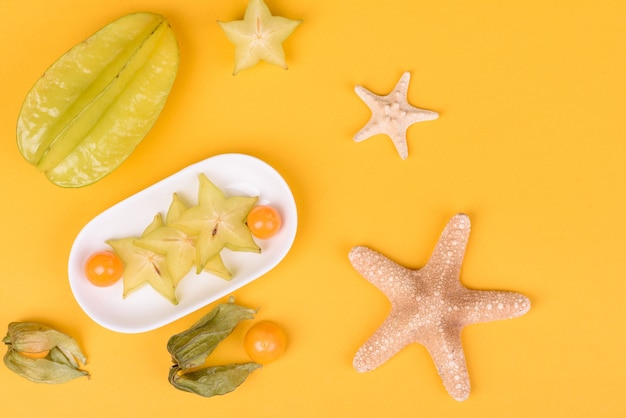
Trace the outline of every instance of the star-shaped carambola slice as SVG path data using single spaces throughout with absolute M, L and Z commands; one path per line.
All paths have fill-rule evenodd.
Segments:
M 195 238 L 177 228 L 164 225 L 150 233 L 135 241 L 134 245 L 141 247 L 164 256 L 166 261 L 167 270 L 171 276 L 174 287 L 185 277 L 195 263 L 196 257 Z
M 410 126 L 418 122 L 438 119 L 438 113 L 415 107 L 408 103 L 407 97 L 410 78 L 410 72 L 405 72 L 391 93 L 384 96 L 377 95 L 361 86 L 355 87 L 355 92 L 368 106 L 372 113 L 371 119 L 354 137 L 354 141 L 359 142 L 379 134 L 383 134 L 389 136 L 401 158 L 405 160 L 408 156 L 407 131 Z
M 217 276 L 228 281 L 232 278 L 232 274 L 225 265 L 220 254 L 218 254 L 210 259 L 204 267 L 204 271 Z M 166 216 L 166 225 L 170 225 L 177 221 L 188 207 L 175 192 Z M 190 239 L 196 237 L 186 236 Z M 193 239 L 194 246 L 195 248 L 195 239 Z
M 230 41 L 236 45 L 234 74 L 251 67 L 262 61 L 287 69 L 284 52 L 282 44 L 302 21 L 298 20 L 293 20 L 278 16 L 272 16 L 270 10 L 262 0 L 250 0 L 245 13 L 243 20 L 227 22 L 217 21 Z
M 408 344 L 417 343 L 424 345 L 431 356 L 446 389 L 453 398 L 460 401 L 467 399 L 470 392 L 470 383 L 461 338 L 462 329 L 469 324 L 519 317 L 530 310 L 530 301 L 524 295 L 512 292 L 472 290 L 463 286 L 460 281 L 460 270 L 470 232 L 470 222 L 468 216 L 459 213 L 451 219 L 442 233 L 433 253 L 425 266 L 416 270 L 405 268 L 379 253 L 366 247 L 354 247 L 349 254 L 349 259 L 356 270 L 385 294 L 391 302 L 391 312 L 382 325 L 356 353 L 353 363 L 355 369 L 361 372 L 372 370 L 384 363 Z
M 135 245 L 148 249 L 161 254 L 165 255 L 168 269 L 173 281 L 174 287 L 187 275 L 196 262 L 196 235 L 191 235 L 180 229 L 170 225 L 178 220 L 187 208 L 187 205 L 181 200 L 177 194 L 174 195 L 166 216 L 166 224 L 155 229 L 135 242 Z M 203 270 L 228 280 L 233 277 L 223 262 L 221 256 L 218 254 L 211 259 L 207 263 Z
M 198 273 L 204 269 L 208 262 L 221 252 L 225 248 L 235 251 L 261 252 L 260 248 L 255 242 L 249 229 L 246 224 L 246 219 L 248 214 L 258 201 L 258 197 L 233 196 L 228 197 L 203 174 L 199 174 L 199 181 L 198 204 L 185 210 L 177 221 L 171 225 L 189 234 L 197 236 L 196 241 L 196 269 Z
M 124 267 L 123 282 L 124 286 L 123 297 L 127 297 L 130 293 L 138 289 L 146 284 L 150 284 L 154 289 L 174 304 L 178 303 L 175 293 L 175 287 L 167 266 L 166 257 L 162 254 L 141 247 L 136 245 L 137 238 L 134 237 L 106 241 L 113 249 L 123 262 Z M 162 226 L 163 224 L 161 215 L 156 215 L 152 223 L 147 227 L 142 236 L 148 235 Z

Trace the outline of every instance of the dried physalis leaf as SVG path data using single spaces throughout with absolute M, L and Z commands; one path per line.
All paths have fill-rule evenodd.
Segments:
M 226 304 L 220 304 L 197 322 L 189 329 L 173 336 L 168 341 L 167 348 L 178 368 L 185 369 L 201 366 L 221 341 L 229 335 L 240 321 L 254 318 L 255 310 L 243 307 L 234 303 L 232 296 Z
M 241 364 L 233 364 L 200 368 L 219 343 L 229 335 L 240 321 L 254 318 L 255 310 L 236 305 L 232 296 L 227 303 L 219 305 L 184 332 L 172 336 L 168 342 L 167 347 L 174 363 L 169 372 L 169 381 L 175 388 L 207 397 L 224 394 L 232 391 L 245 381 L 249 374 L 262 366 L 257 363 L 252 362 Z
M 180 369 L 176 367 L 171 367 L 169 378 L 169 382 L 175 387 L 180 390 L 197 394 L 204 397 L 208 397 L 225 394 L 234 390 L 245 381 L 249 374 L 262 366 L 260 364 L 249 362 L 251 363 L 224 365 L 226 366 L 215 366 L 184 373 L 180 373 Z
M 8 350 L 4 357 L 4 363 L 10 370 L 27 379 L 37 383 L 47 383 L 52 384 L 63 383 L 82 376 L 89 376 L 88 372 L 80 369 L 79 363 L 86 364 L 86 358 L 73 338 L 42 324 L 33 322 L 14 322 L 9 324 L 7 335 L 2 340 L 7 346 Z

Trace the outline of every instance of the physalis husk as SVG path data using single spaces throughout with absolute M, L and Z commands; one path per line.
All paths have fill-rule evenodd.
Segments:
M 174 363 L 169 372 L 169 381 L 175 388 L 207 397 L 224 394 L 232 391 L 245 381 L 249 374 L 263 366 L 254 362 L 206 367 L 202 367 L 208 357 L 214 350 L 220 342 L 230 335 L 240 321 L 254 318 L 255 310 L 236 305 L 232 296 L 228 302 L 217 306 L 187 330 L 173 336 L 168 341 L 167 348 Z
M 7 346 L 7 351 L 4 357 L 4 363 L 10 370 L 31 381 L 38 383 L 59 384 L 80 377 L 89 376 L 88 372 L 80 369 L 79 363 L 85 365 L 86 358 L 75 340 L 71 337 L 43 324 L 32 322 L 11 322 L 8 327 L 7 335 L 2 340 Z

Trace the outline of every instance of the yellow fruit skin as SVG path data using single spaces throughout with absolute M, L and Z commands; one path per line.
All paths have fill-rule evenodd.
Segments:
M 164 106 L 175 79 L 179 64 L 179 48 L 173 31 L 164 17 L 151 13 L 137 13 L 124 16 L 108 25 L 61 56 L 35 84 L 24 100 L 17 124 L 17 141 L 19 150 L 27 161 L 45 173 L 52 182 L 62 187 L 81 187 L 95 182 L 118 167 L 132 152 L 153 126 Z

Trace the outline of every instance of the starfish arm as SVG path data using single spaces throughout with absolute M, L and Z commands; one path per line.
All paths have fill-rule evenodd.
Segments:
M 371 109 L 374 107 L 377 107 L 379 102 L 385 99 L 385 96 L 380 96 L 373 93 L 367 89 L 361 86 L 355 86 L 355 92 L 360 99 Z
M 357 132 L 353 138 L 355 142 L 360 142 L 373 136 L 379 134 L 384 134 L 385 132 L 380 129 L 380 125 L 376 116 L 378 112 L 379 101 L 383 98 L 372 93 L 368 90 L 361 86 L 355 86 L 355 92 L 371 110 L 372 115 L 369 121 L 362 129 Z
M 353 366 L 357 371 L 362 372 L 370 371 L 378 367 L 387 361 L 404 347 L 412 342 L 406 327 L 398 327 L 397 322 L 399 318 L 392 313 L 370 338 L 369 338 L 357 352 L 353 360 Z
M 470 221 L 468 216 L 464 214 L 456 214 L 448 223 L 444 229 L 428 262 L 421 272 L 428 277 L 435 274 L 442 281 L 444 286 L 447 285 L 462 287 L 459 280 L 461 268 L 470 232 Z
M 460 307 L 463 313 L 464 323 L 463 325 L 507 319 L 518 317 L 523 315 L 530 310 L 531 302 L 527 297 L 519 293 L 504 291 L 487 291 L 469 290 L 461 300 Z
M 415 293 L 416 289 L 416 284 L 413 279 L 414 275 L 414 271 L 406 268 L 398 264 L 381 254 L 371 249 L 361 246 L 353 247 L 349 254 L 349 259 L 354 268 L 366 279 L 384 293 L 392 301 L 409 293 Z
M 408 105 L 408 109 L 406 111 L 406 115 L 407 125 L 409 126 L 414 124 L 420 122 L 438 119 L 439 115 L 438 113 L 430 110 L 423 109 Z
M 399 81 L 398 81 L 391 94 L 396 94 L 396 101 L 405 100 L 406 102 L 406 98 L 408 94 L 408 88 L 411 74 L 407 71 L 408 72 L 404 72 Z
M 408 102 L 408 87 L 410 80 L 410 72 L 405 72 L 392 92 L 387 97 L 392 101 L 399 104 L 402 112 L 404 112 L 402 115 L 406 117 L 407 127 L 415 123 L 425 121 L 437 119 L 439 115 L 437 112 L 432 111 L 416 107 L 412 105 Z
M 357 132 L 353 138 L 354 142 L 361 142 L 375 135 L 381 134 L 385 134 L 385 132 L 381 130 L 379 125 L 376 119 L 371 118 L 365 126 Z
M 399 155 L 404 161 L 408 156 L 408 146 L 406 134 L 408 128 L 398 126 L 397 131 L 392 133 L 389 135 L 392 139 L 392 141 Z
M 392 91 L 386 95 L 378 95 L 374 93 L 362 86 L 355 86 L 355 92 L 370 108 L 377 107 L 381 102 L 392 103 L 407 102 L 406 97 L 408 90 L 408 84 L 410 77 L 410 72 L 405 72 Z
M 470 381 L 463 349 L 461 342 L 461 328 L 457 327 L 450 327 L 447 332 L 441 333 L 430 333 L 429 338 L 420 342 L 425 346 L 431 357 L 442 380 L 442 382 L 447 391 L 455 400 L 460 401 L 466 400 L 469 396 L 470 390 Z

